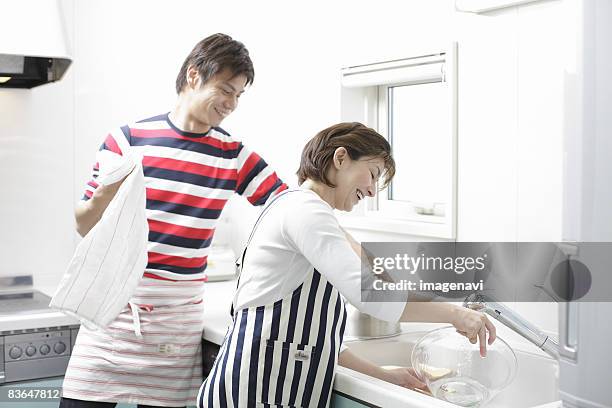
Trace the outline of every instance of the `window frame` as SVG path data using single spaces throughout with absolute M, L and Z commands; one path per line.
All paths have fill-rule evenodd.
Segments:
M 456 239 L 457 179 L 457 43 L 452 43 L 441 52 L 433 55 L 444 55 L 441 77 L 442 81 L 447 83 L 449 125 L 448 140 L 450 147 L 451 174 L 448 175 L 450 188 L 446 195 L 444 216 L 416 214 L 411 203 L 387 199 L 388 191 L 384 190 L 372 198 L 366 198 L 350 215 L 338 214 L 344 226 L 360 229 L 451 239 Z M 385 78 L 384 73 L 373 80 L 369 79 L 362 88 L 366 106 L 360 118 L 355 118 L 354 114 L 349 118 L 344 114 L 343 120 L 358 120 L 378 130 L 385 138 L 389 139 L 388 92 L 389 87 L 436 82 L 441 81 L 428 78 L 415 80 L 410 76 L 410 67 L 403 74 L 398 76 L 397 72 L 393 73 L 395 81 Z M 420 57 L 411 57 L 403 60 L 415 60 Z M 360 88 L 353 83 L 350 88 Z M 371 66 L 379 65 L 384 63 L 375 63 Z M 429 58 L 433 54 L 426 54 Z

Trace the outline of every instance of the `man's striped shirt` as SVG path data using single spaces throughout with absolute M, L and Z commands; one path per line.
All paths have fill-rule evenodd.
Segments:
M 119 128 L 109 134 L 100 148 L 123 155 L 116 138 L 126 138 L 131 148 L 142 155 L 146 190 L 146 211 L 149 227 L 148 260 L 145 276 L 153 278 L 175 280 L 204 280 L 208 254 L 217 221 L 225 204 L 234 192 L 244 196 L 253 205 L 263 205 L 270 195 L 288 188 L 261 157 L 234 139 L 221 128 L 213 128 L 205 134 L 184 132 L 174 126 L 166 113 Z M 88 183 L 83 199 L 88 200 L 98 186 L 99 164 L 95 163 L 93 170 L 93 177 Z

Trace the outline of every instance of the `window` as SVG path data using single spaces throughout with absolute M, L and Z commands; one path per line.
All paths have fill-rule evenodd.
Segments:
M 441 52 L 395 60 L 354 66 L 342 70 L 342 120 L 353 120 L 362 122 L 376 129 L 390 141 L 396 162 L 396 175 L 390 186 L 372 199 L 365 200 L 354 213 L 358 217 L 344 218 L 346 223 L 376 229 L 451 239 L 455 238 L 456 190 L 456 43 Z

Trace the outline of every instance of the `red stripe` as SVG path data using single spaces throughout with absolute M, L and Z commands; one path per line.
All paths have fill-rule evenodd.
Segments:
M 128 387 L 132 386 L 137 387 L 149 388 L 156 389 L 167 390 L 182 391 L 186 391 L 197 387 L 196 386 L 182 387 L 172 387 L 153 384 L 130 383 L 121 381 L 96 380 L 92 380 L 77 378 L 70 378 L 71 381 L 73 381 L 96 384 L 111 385 L 122 385 Z
M 81 347 L 89 347 L 105 351 L 110 352 L 114 355 L 129 355 L 144 356 L 158 358 L 166 358 L 171 357 L 177 359 L 192 359 L 201 355 L 201 353 L 197 352 L 193 354 L 185 355 L 173 355 L 171 356 L 165 355 L 159 352 L 143 352 L 124 350 L 118 350 L 116 345 L 112 347 L 107 347 L 94 344 L 90 344 L 81 342 L 79 345 Z
M 138 366 L 144 368 L 157 368 L 173 370 L 180 369 L 186 369 L 202 367 L 200 366 L 202 365 L 197 363 L 193 365 L 172 365 L 172 366 L 156 364 L 147 364 L 139 363 Z M 72 354 L 72 356 L 80 359 L 91 360 L 103 360 L 104 362 L 108 362 L 108 360 L 99 356 L 94 355 L 90 355 Z
M 102 340 L 99 339 L 97 340 L 111 342 L 117 341 L 130 343 L 145 346 L 158 347 L 160 343 L 149 343 L 132 339 L 128 339 L 122 338 L 118 339 L 106 334 Z M 169 344 L 173 345 L 187 348 L 188 347 L 194 347 L 196 348 L 200 346 L 201 342 L 200 341 L 192 343 L 178 343 L 164 342 L 164 344 Z
M 193 281 L 200 282 L 207 282 L 208 278 L 207 276 L 203 276 L 205 277 L 199 279 L 185 280 L 175 280 L 159 276 L 149 272 L 144 272 L 143 277 L 160 280 L 166 281 L 179 282 L 195 282 Z
M 198 196 L 168 191 L 150 188 L 146 188 L 147 199 L 186 205 L 199 208 L 221 210 L 223 209 L 227 201 L 226 199 L 213 199 L 200 197 Z
M 152 294 L 136 294 L 135 293 L 134 298 L 144 299 L 157 298 L 161 299 L 166 298 L 174 298 L 178 296 L 175 294 L 162 293 L 158 294 L 154 294 L 150 293 Z M 198 304 L 196 303 L 194 302 L 194 304 Z
M 160 321 L 149 319 L 147 314 L 140 314 L 141 323 L 146 323 L 158 325 L 167 327 L 171 326 L 191 324 L 202 324 L 202 319 L 196 320 L 180 320 L 172 319 L 172 321 Z M 115 322 L 129 323 L 133 323 L 133 318 L 126 316 L 118 316 L 115 320 Z M 136 344 L 141 344 L 140 342 Z
M 194 336 L 201 335 L 201 331 L 181 331 L 179 334 L 175 331 L 146 331 L 146 336 Z M 116 323 L 111 323 L 107 328 L 113 331 L 124 333 L 127 333 L 133 335 L 134 333 L 134 328 L 127 329 L 115 326 L 113 325 Z
M 135 404 L 140 403 L 145 403 L 150 404 L 152 400 L 155 403 L 159 403 L 159 401 L 177 402 L 186 401 L 191 403 L 193 398 L 179 398 L 149 397 L 148 395 L 136 394 L 127 392 L 121 393 L 105 391 L 103 392 L 76 390 L 78 389 L 63 386 L 62 389 L 68 391 L 71 395 L 65 395 L 69 398 L 78 395 L 82 395 L 96 397 L 101 397 L 105 399 L 114 398 L 120 398 L 123 400 L 127 400 L 131 401 Z M 182 403 L 185 405 L 185 402 Z
M 238 172 L 237 186 L 241 186 L 241 185 L 245 178 L 253 168 L 261 159 L 257 154 L 252 152 Z
M 285 190 L 288 188 L 287 184 L 284 183 L 272 194 L 276 195 Z
M 195 285 L 193 281 L 185 280 L 174 280 L 165 278 L 161 280 L 167 280 L 173 282 L 167 284 L 161 283 L 154 280 L 144 280 L 140 282 L 139 286 L 143 287 L 152 288 L 162 287 L 165 288 L 191 288 L 195 287 L 199 288 L 203 286 L 203 285 L 199 283 Z
M 249 202 L 254 203 L 256 202 L 267 193 L 268 193 L 270 189 L 278 179 L 276 173 L 272 173 L 260 184 L 256 190 L 248 199 Z
M 148 259 L 149 263 L 155 263 L 173 266 L 188 268 L 200 268 L 205 265 L 207 260 L 207 256 L 202 257 L 188 258 L 157 253 L 149 252 L 148 255 Z
M 185 161 L 167 158 L 147 156 L 143 158 L 143 166 L 161 168 L 175 171 L 179 171 L 216 178 L 230 180 L 235 180 L 237 177 L 237 169 L 226 169 Z
M 131 376 L 135 375 L 139 376 L 164 379 L 180 380 L 185 381 L 197 379 L 202 379 L 201 375 L 193 375 L 189 377 L 179 377 L 175 376 L 159 375 L 142 373 L 141 371 L 135 372 L 130 372 L 114 370 L 104 369 L 95 369 L 86 367 L 82 367 L 74 364 L 71 364 L 69 369 L 74 370 L 74 369 L 92 372 L 103 372 L 115 374 L 120 375 L 126 375 Z
M 183 406 L 188 405 L 193 402 L 193 395 L 190 399 L 186 398 L 179 399 L 171 398 L 165 398 L 132 393 L 128 393 L 108 392 L 109 391 L 101 392 L 85 391 L 62 387 L 65 389 L 71 394 L 66 393 L 67 398 L 73 398 L 87 400 L 91 397 L 101 397 L 105 400 L 111 398 L 115 399 L 128 400 L 135 404 L 158 405 L 161 401 L 174 402 L 178 402 L 183 401 Z M 87 398 L 80 398 L 82 394 Z
M 190 400 L 190 398 L 186 398 L 176 399 L 177 398 L 151 397 L 145 395 L 130 393 L 122 393 L 110 392 L 106 391 L 104 392 L 88 391 L 73 389 L 64 385 L 63 387 L 63 391 L 68 391 L 71 397 L 75 395 L 80 395 L 100 397 L 107 399 L 111 397 L 124 399 L 138 403 L 146 401 L 149 403 L 152 402 L 164 401 L 173 402 L 182 402 Z
M 98 183 L 92 180 L 88 182 L 88 185 L 94 188 L 95 189 L 99 187 Z
M 149 218 L 148 222 L 149 226 L 149 230 L 152 231 L 165 234 L 169 234 L 179 236 L 186 238 L 199 239 L 208 239 L 212 237 L 214 233 L 215 229 L 202 229 L 182 226 L 164 222 L 155 220 L 150 220 Z
M 158 309 L 155 309 L 155 316 L 166 315 L 178 315 L 183 316 L 187 313 L 190 313 L 195 315 L 197 312 L 198 316 L 200 312 L 196 310 L 194 311 L 186 312 L 180 311 L 182 312 L 165 312 L 159 311 L 159 307 Z M 193 303 L 193 305 L 197 304 L 199 303 Z M 131 332 L 133 333 L 133 329 Z
M 110 133 L 105 140 L 105 144 L 108 149 L 113 152 L 117 154 L 122 155 L 122 153 L 114 138 Z
M 132 128 L 131 133 L 132 137 L 149 138 L 155 138 L 164 137 L 182 140 L 187 140 L 198 143 L 205 144 L 225 150 L 230 150 L 237 149 L 241 142 L 224 142 L 211 136 L 208 136 L 199 138 L 187 137 L 180 135 L 171 129 L 136 129 Z

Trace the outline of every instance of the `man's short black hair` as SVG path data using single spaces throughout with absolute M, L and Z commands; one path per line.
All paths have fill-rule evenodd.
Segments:
M 232 78 L 241 75 L 245 75 L 247 79 L 246 85 L 252 84 L 254 79 L 254 68 L 247 49 L 242 43 L 225 34 L 217 33 L 205 38 L 198 43 L 196 45 L 185 60 L 177 77 L 176 82 L 176 91 L 178 95 L 181 92 L 187 83 L 187 72 L 190 66 L 196 68 L 203 84 L 216 74 L 227 69 L 232 73 Z

